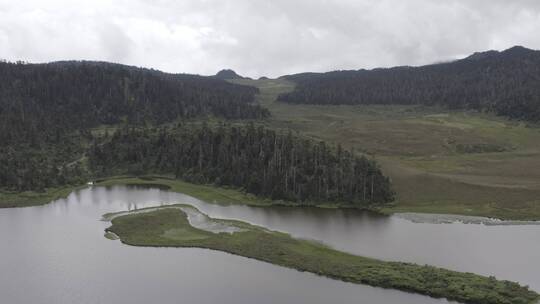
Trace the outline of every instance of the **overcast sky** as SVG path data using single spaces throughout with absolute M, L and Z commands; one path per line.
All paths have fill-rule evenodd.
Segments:
M 540 50 L 540 0 L 335 0 L 192 0 L 93 0 L 89 1 L 57 0 L 46 1 L 0 0 L 0 57 L 11 61 L 20 60 L 35 62 L 75 59 L 102 60 L 154 68 L 170 72 L 213 74 L 223 68 L 231 68 L 244 75 L 255 77 L 264 75 L 273 77 L 303 71 L 321 71 L 425 64 L 463 57 L 473 52 L 494 49 L 501 50 L 517 44 Z

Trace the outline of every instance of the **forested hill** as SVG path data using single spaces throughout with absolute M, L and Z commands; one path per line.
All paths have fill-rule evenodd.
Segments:
M 263 128 L 237 121 L 232 125 L 207 119 L 210 115 L 228 119 L 258 119 L 268 116 L 269 112 L 252 101 L 259 90 L 252 87 L 232 84 L 218 78 L 163 73 L 158 71 L 100 62 L 60 62 L 45 64 L 4 63 L 0 64 L 0 192 L 46 191 L 68 185 L 78 185 L 93 178 L 124 174 L 165 174 L 196 183 L 223 185 L 241 189 L 262 197 L 297 202 L 330 202 L 366 205 L 390 202 L 393 198 L 389 179 L 383 175 L 375 162 L 338 147 L 333 147 Z M 102 125 L 115 125 L 111 129 Z
M 160 173 L 175 174 L 178 178 L 197 183 L 224 185 L 240 188 L 259 196 L 301 202 L 348 202 L 354 204 L 386 203 L 392 200 L 393 196 L 388 178 L 383 175 L 375 162 L 343 149 L 339 146 L 335 149 L 328 146 L 323 142 L 317 143 L 288 134 L 284 135 L 262 127 L 256 128 L 251 124 L 244 127 L 222 125 L 213 129 L 205 125 L 155 129 L 127 127 L 116 132 L 105 144 L 93 146 L 88 153 L 90 169 L 98 176 L 108 176 L 122 174 Z
M 0 63 L 0 144 L 4 145 L 19 142 L 50 141 L 60 136 L 64 131 L 80 130 L 104 124 L 113 124 L 124 122 L 133 124 L 150 123 L 162 123 L 177 119 L 211 115 L 229 119 L 248 118 L 261 118 L 269 115 L 268 111 L 252 103 L 257 92 L 256 88 L 232 84 L 216 78 L 179 74 L 169 74 L 158 71 L 102 62 L 81 62 L 67 61 L 43 64 Z
M 466 58 L 451 62 L 415 67 L 399 67 L 383 69 L 348 71 L 338 71 L 326 73 L 305 73 L 283 77 L 298 84 L 293 92 L 281 95 L 278 100 L 283 102 L 305 104 L 408 104 L 439 105 L 454 109 L 471 109 L 491 112 L 512 118 L 536 122 L 540 121 L 540 52 L 517 46 L 501 52 L 491 51 L 474 54 Z

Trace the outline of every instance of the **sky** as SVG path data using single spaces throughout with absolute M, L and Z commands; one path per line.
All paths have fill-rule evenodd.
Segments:
M 10 61 L 45 62 L 61 60 L 100 60 L 158 69 L 166 72 L 211 75 L 224 68 L 230 68 L 245 76 L 256 77 L 264 76 L 273 77 L 300 72 L 385 67 L 400 65 L 420 65 L 462 58 L 476 51 L 501 50 L 517 45 L 540 50 L 540 0 L 534 0 L 310 0 L 92 0 L 86 1 L 64 0 L 0 0 L 0 58 Z

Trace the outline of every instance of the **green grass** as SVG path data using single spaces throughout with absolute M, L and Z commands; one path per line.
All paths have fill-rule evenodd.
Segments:
M 540 220 L 540 140 L 540 128 L 483 113 L 452 111 L 435 107 L 390 105 L 344 106 L 294 105 L 274 102 L 278 94 L 292 90 L 295 84 L 282 80 L 236 80 L 235 82 L 256 86 L 262 91 L 257 101 L 269 109 L 273 116 L 263 123 L 271 128 L 285 130 L 290 129 L 306 137 L 343 145 L 374 158 L 381 164 L 384 173 L 390 177 L 397 195 L 395 205 L 384 210 L 388 212 L 421 212 L 472 215 L 518 220 Z
M 341 252 L 315 242 L 296 239 L 287 234 L 268 230 L 237 221 L 226 221 L 231 225 L 240 226 L 244 231 L 231 234 L 225 233 L 217 234 L 195 228 L 190 225 L 185 213 L 180 210 L 167 207 L 144 213 L 123 215 L 112 219 L 112 226 L 106 229 L 119 236 L 123 243 L 138 246 L 197 247 L 222 251 L 328 277 L 349 282 L 402 290 L 469 303 L 532 303 L 539 298 L 538 294 L 513 282 L 498 280 L 470 273 L 462 273 L 429 266 L 423 266 L 407 263 L 381 261 Z

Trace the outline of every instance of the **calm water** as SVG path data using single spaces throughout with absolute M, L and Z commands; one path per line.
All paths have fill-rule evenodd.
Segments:
M 224 253 L 200 249 L 152 248 L 131 247 L 103 238 L 103 230 L 110 224 L 99 220 L 103 213 L 171 203 L 189 203 L 213 217 L 243 220 L 272 229 L 290 232 L 293 236 L 320 240 L 339 249 L 367 256 L 436 265 L 458 270 L 475 272 L 518 281 L 540 291 L 540 226 L 493 226 L 454 224 L 416 224 L 402 219 L 349 210 L 296 209 L 292 208 L 256 208 L 244 206 L 222 206 L 206 203 L 184 195 L 160 190 L 122 187 L 102 188 L 97 187 L 74 192 L 67 198 L 44 206 L 14 209 L 0 209 L 0 296 L 3 303 L 219 303 L 311 303 L 385 303 L 449 303 L 445 301 L 402 292 L 340 282 Z

